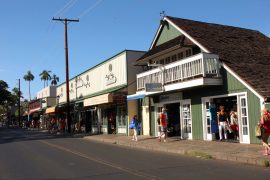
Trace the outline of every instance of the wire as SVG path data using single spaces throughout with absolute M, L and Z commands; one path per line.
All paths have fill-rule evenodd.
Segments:
M 65 7 L 63 7 L 54 14 L 54 17 L 59 16 L 63 14 L 67 11 L 72 7 L 73 7 L 78 0 L 71 0 L 65 5 L 63 6 Z
M 100 4 L 103 0 L 99 0 L 97 1 L 91 6 L 84 11 L 79 15 L 79 19 L 80 19 L 92 10 Z

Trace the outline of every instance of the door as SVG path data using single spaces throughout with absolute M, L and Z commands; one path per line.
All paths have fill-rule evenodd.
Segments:
M 192 124 L 191 107 L 191 101 L 189 100 L 184 100 L 180 102 L 181 121 L 181 132 L 182 138 L 187 139 L 192 139 Z
M 239 123 L 239 128 L 240 142 L 243 143 L 250 143 L 249 132 L 248 114 L 247 99 L 245 95 L 240 95 L 238 99 L 239 109 L 239 113 L 238 117 Z
M 161 113 L 162 113 L 162 109 L 164 105 L 162 104 L 160 104 L 156 106 L 156 111 L 155 126 L 155 133 L 156 131 L 155 136 L 158 136 L 158 132 L 157 134 L 158 130 L 158 122 L 157 122 Z
M 213 138 L 211 128 L 211 121 L 210 104 L 210 98 L 204 98 L 203 101 L 203 124 L 204 140 L 212 140 Z

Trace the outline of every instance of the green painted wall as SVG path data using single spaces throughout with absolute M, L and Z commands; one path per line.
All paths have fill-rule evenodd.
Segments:
M 196 89 L 187 90 L 183 92 L 183 99 L 191 99 L 192 109 L 192 123 L 193 135 L 193 139 L 203 139 L 203 127 L 201 98 L 204 97 L 222 95 L 243 92 L 247 92 L 248 110 L 250 138 L 251 143 L 261 143 L 256 138 L 254 134 L 254 129 L 257 122 L 260 116 L 260 99 L 255 95 L 241 83 L 228 72 L 224 69 L 222 69 L 221 72 L 223 80 L 223 85 L 219 86 L 200 87 Z
M 177 29 L 172 26 L 172 25 L 169 24 L 164 26 L 163 27 L 159 36 L 156 42 L 155 46 L 157 46 L 170 40 L 175 38 L 180 35 L 181 35 L 181 34 Z
M 270 109 L 270 103 L 265 104 L 265 106 L 269 111 Z

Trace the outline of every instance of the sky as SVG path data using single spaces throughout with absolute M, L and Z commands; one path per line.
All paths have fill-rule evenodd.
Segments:
M 64 38 L 64 24 L 58 21 L 52 21 L 52 17 L 59 18 L 79 19 L 79 22 L 72 22 L 68 24 L 69 76 L 71 78 L 92 67 L 127 49 L 132 50 L 147 51 L 159 26 L 160 18 L 160 12 L 164 10 L 166 15 L 187 19 L 199 21 L 240 27 L 257 30 L 270 37 L 270 22 L 269 18 L 270 6 L 270 0 L 194 0 L 190 1 L 176 0 L 0 0 L 0 79 L 8 83 L 10 90 L 18 86 L 18 79 L 21 79 L 21 90 L 25 99 L 29 99 L 28 92 L 28 83 L 23 78 L 29 69 L 35 77 L 31 84 L 31 98 L 35 97 L 38 91 L 44 88 L 44 84 L 41 80 L 39 74 L 44 70 L 49 70 L 60 78 L 59 85 L 65 81 L 65 61 Z

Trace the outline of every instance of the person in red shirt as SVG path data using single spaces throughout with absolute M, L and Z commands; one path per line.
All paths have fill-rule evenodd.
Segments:
M 160 115 L 160 123 L 161 129 L 160 140 L 161 142 L 161 139 L 164 135 L 164 142 L 166 142 L 167 136 L 167 118 L 166 109 L 164 108 L 162 108 L 162 111 Z
M 262 111 L 263 114 L 262 115 L 260 119 L 260 122 L 259 122 L 261 126 L 264 130 L 262 133 L 262 143 L 264 148 L 264 152 L 263 155 L 268 156 L 266 155 L 270 155 L 270 148 L 268 143 L 268 139 L 270 134 L 270 113 L 268 109 L 266 108 L 265 107 Z

